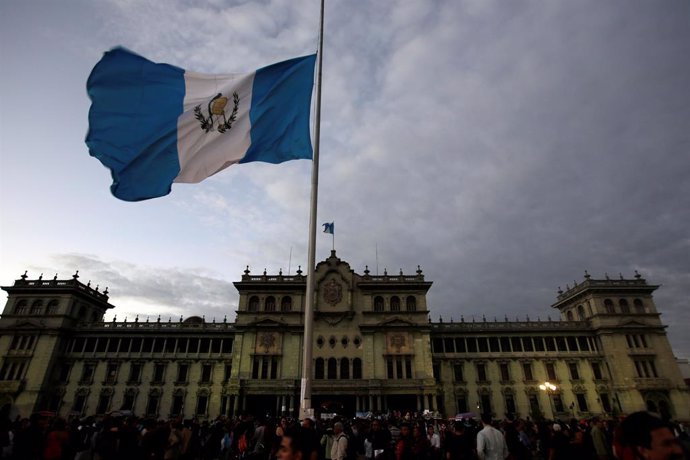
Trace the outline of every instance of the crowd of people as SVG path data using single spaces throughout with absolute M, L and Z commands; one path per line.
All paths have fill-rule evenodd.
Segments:
M 430 420 L 411 414 L 390 414 L 361 419 L 334 417 L 326 419 L 255 418 L 249 415 L 233 418 L 220 417 L 213 421 L 140 419 L 132 415 L 66 420 L 39 414 L 27 419 L 5 420 L 0 425 L 0 458 L 24 460 L 388 460 L 626 460 L 680 460 L 688 458 L 689 437 L 682 425 L 670 424 L 647 412 L 637 412 L 621 420 L 605 420 L 598 418 L 566 421 L 535 421 L 510 417 L 495 421 L 489 416 L 456 420 Z

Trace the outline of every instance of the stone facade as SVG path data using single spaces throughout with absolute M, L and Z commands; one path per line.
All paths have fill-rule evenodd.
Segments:
M 414 275 L 371 275 L 368 269 L 359 275 L 333 253 L 316 266 L 312 376 L 312 401 L 317 411 L 347 413 L 390 410 L 433 411 L 449 416 L 466 412 L 514 413 L 520 416 L 577 417 L 626 413 L 646 408 L 680 419 L 690 419 L 690 398 L 651 296 L 656 287 L 641 278 L 592 280 L 587 274 L 582 282 L 560 292 L 553 307 L 559 311 L 559 320 L 489 320 L 431 323 L 426 295 L 431 286 L 419 268 Z M 210 322 L 196 316 L 176 321 L 102 321 L 109 308 L 108 294 L 78 281 L 78 275 L 68 280 L 28 280 L 26 274 L 5 289 L 9 295 L 0 323 L 0 408 L 25 416 L 44 409 L 64 415 L 104 414 L 116 410 L 130 410 L 139 415 L 165 418 L 175 416 L 209 418 L 242 412 L 298 414 L 301 379 L 306 278 L 299 270 L 296 275 L 252 275 L 248 268 L 235 285 L 240 295 L 235 321 Z

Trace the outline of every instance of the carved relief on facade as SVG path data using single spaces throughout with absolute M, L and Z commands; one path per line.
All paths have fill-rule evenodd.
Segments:
M 331 306 L 335 306 L 341 302 L 343 298 L 343 289 L 341 284 L 334 279 L 332 277 L 329 281 L 324 284 L 323 289 L 323 296 L 324 300 L 327 304 Z
M 387 334 L 386 338 L 387 348 L 387 354 L 407 354 L 412 353 L 412 343 L 410 338 L 409 333 L 403 332 L 393 332 Z
M 280 333 L 271 331 L 272 332 L 259 332 L 257 335 L 255 351 L 256 354 L 279 354 L 281 351 L 282 340 L 281 342 L 282 337 Z

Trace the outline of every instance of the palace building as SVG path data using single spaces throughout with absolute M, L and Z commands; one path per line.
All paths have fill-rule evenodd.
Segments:
M 488 320 L 432 323 L 426 295 L 432 285 L 419 268 L 413 275 L 372 275 L 367 268 L 359 275 L 333 252 L 316 266 L 313 342 L 312 383 L 312 402 L 316 411 L 337 411 L 351 416 L 358 412 L 398 410 L 431 411 L 452 417 L 459 413 L 491 412 L 498 418 L 510 412 L 519 416 L 557 418 L 609 416 L 646 409 L 681 420 L 690 420 L 690 395 L 672 352 L 652 295 L 657 288 L 637 274 L 633 279 L 592 279 L 587 273 L 583 281 L 559 293 L 553 308 L 558 310 L 559 320 Z M 25 416 L 45 410 L 64 416 L 102 414 L 122 410 L 156 418 L 183 417 L 211 418 L 242 413 L 298 415 L 302 369 L 306 277 L 300 270 L 294 275 L 253 275 L 248 268 L 235 284 L 240 300 L 235 320 L 210 321 L 196 316 L 175 320 L 103 321 L 104 315 L 111 307 L 107 290 L 102 292 L 80 282 L 76 273 L 71 279 L 28 279 L 26 274 L 6 288 L 8 299 L 0 320 L 0 406 L 11 414 Z

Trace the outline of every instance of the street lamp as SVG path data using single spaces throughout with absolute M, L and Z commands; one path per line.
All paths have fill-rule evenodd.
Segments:
M 554 391 L 555 392 L 559 387 L 547 381 L 539 385 L 540 390 L 545 391 L 549 400 L 552 413 L 552 418 L 555 419 L 555 415 L 556 413 L 553 401 L 551 395 Z

